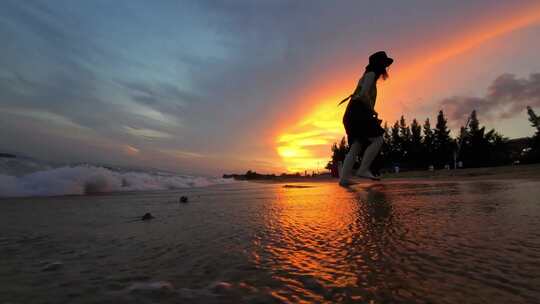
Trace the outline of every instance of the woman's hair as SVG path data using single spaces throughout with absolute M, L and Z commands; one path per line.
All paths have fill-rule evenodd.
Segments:
M 389 76 L 387 70 L 385 66 L 381 64 L 377 64 L 371 63 L 367 65 L 365 69 L 365 73 L 370 72 L 374 72 L 375 74 L 375 80 L 378 80 L 382 75 L 383 80 L 386 80 Z

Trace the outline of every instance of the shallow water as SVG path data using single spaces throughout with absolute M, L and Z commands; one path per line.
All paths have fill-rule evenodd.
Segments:
M 312 187 L 286 187 L 282 184 L 264 184 L 244 183 L 189 190 L 182 192 L 126 193 L 112 195 L 0 200 L 0 302 L 25 303 L 284 303 L 312 302 L 321 303 L 514 303 L 536 302 L 540 297 L 540 181 L 497 181 L 445 182 L 416 181 L 362 184 L 346 189 L 330 183 L 301 183 Z M 150 211 L 156 218 L 145 223 L 133 219 Z M 178 204 L 179 195 L 189 195 L 190 203 Z

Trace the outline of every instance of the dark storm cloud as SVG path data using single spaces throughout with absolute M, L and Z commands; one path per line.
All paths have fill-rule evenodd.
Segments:
M 526 78 L 519 78 L 512 74 L 503 74 L 496 78 L 488 88 L 486 95 L 481 97 L 456 96 L 444 99 L 441 103 L 442 107 L 447 111 L 450 119 L 461 123 L 466 120 L 471 111 L 475 110 L 485 116 L 492 119 L 502 119 L 509 118 L 522 113 L 527 106 L 536 107 L 540 107 L 540 73 L 532 73 Z

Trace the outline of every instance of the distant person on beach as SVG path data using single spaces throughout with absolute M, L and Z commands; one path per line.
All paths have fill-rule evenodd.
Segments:
M 380 51 L 373 54 L 369 57 L 369 62 L 362 77 L 361 77 L 353 94 L 341 102 L 340 104 L 350 99 L 343 118 L 343 122 L 346 132 L 350 149 L 344 161 L 340 176 L 339 184 L 343 186 L 350 185 L 353 167 L 357 157 L 361 150 L 362 143 L 367 144 L 359 169 L 355 173 L 356 177 L 366 178 L 374 180 L 379 180 L 370 170 L 370 166 L 382 147 L 384 130 L 381 126 L 381 120 L 378 119 L 378 114 L 374 111 L 377 93 L 376 83 L 381 76 L 384 80 L 388 77 L 387 68 L 393 63 L 393 59 L 388 57 L 384 51 Z

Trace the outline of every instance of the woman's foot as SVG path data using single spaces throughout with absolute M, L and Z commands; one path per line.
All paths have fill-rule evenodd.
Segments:
M 361 178 L 365 178 L 370 179 L 376 181 L 380 181 L 380 178 L 372 174 L 369 170 L 364 171 L 360 171 L 360 170 L 356 172 L 355 176 Z
M 346 187 L 356 184 L 356 182 L 354 182 L 349 179 L 340 179 L 339 184 L 340 186 L 345 187 Z

